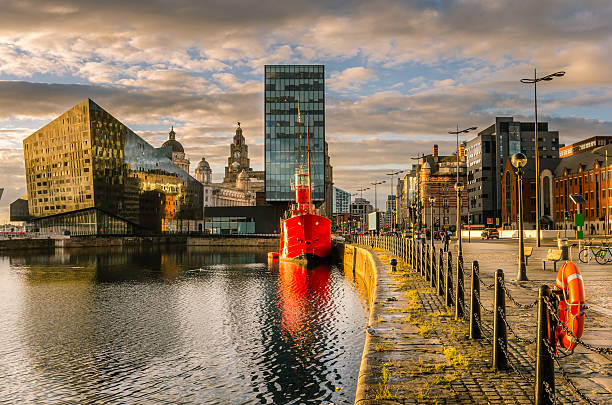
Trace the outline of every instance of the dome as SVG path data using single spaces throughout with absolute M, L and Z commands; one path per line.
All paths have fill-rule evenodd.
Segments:
M 184 150 L 182 146 L 178 141 L 174 140 L 168 140 L 162 144 L 162 148 L 171 147 L 173 153 L 174 152 L 179 152 L 184 153 Z
M 175 136 L 176 134 L 172 127 L 171 131 L 169 133 L 169 139 L 165 142 L 162 144 L 162 148 L 170 147 L 172 151 L 173 152 L 177 152 L 184 153 L 184 151 L 183 147 L 179 142 L 175 140 Z
M 210 170 L 210 166 L 208 162 L 206 161 L 204 157 L 203 157 L 201 161 L 198 164 L 196 168 L 196 170 Z
M 240 163 L 235 161 L 235 163 L 234 161 L 231 165 L 232 169 L 236 170 L 240 167 Z
M 430 170 L 431 168 L 431 167 L 430 163 L 426 161 L 423 166 L 423 169 L 426 170 Z

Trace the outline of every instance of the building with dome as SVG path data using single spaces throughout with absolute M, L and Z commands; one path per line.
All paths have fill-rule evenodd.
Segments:
M 189 173 L 190 162 L 185 156 L 184 149 L 180 142 L 176 141 L 176 134 L 172 127 L 171 131 L 169 133 L 169 139 L 163 143 L 160 149 L 164 150 L 173 163 L 179 167 L 187 173 Z

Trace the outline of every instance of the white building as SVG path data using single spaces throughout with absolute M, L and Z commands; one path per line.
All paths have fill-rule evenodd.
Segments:
M 347 192 L 336 187 L 333 187 L 333 214 L 350 213 L 351 199 L 351 193 Z

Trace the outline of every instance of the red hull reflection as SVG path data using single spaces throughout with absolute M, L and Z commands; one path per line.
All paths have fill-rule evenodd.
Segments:
M 288 262 L 278 261 L 281 320 L 282 329 L 296 340 L 302 339 L 311 332 L 321 315 L 319 310 L 327 307 L 330 299 L 330 264 L 323 264 L 309 269 L 294 262 Z

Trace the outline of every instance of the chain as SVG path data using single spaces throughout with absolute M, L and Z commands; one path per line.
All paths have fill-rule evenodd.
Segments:
M 612 347 L 599 347 L 589 344 L 585 342 L 581 339 L 575 336 L 560 319 L 550 299 L 545 299 L 546 304 L 549 311 L 565 332 L 569 336 L 576 342 L 591 351 L 601 354 L 612 354 Z
M 549 343 L 547 339 L 542 339 L 543 342 L 551 358 L 553 358 L 565 381 L 574 391 L 578 396 L 586 402 L 590 404 L 597 404 L 597 403 L 585 395 L 581 390 L 577 388 L 573 381 L 570 379 L 565 370 L 560 363 L 553 349 Z
M 510 292 L 506 286 L 505 283 L 504 279 L 500 277 L 499 279 L 502 287 L 506 295 L 511 301 L 514 305 L 520 308 L 524 309 L 528 309 L 532 308 L 536 305 L 538 301 L 537 299 L 531 303 L 529 304 L 522 304 L 515 300 L 510 293 Z
M 507 328 L 517 341 L 529 344 L 535 343 L 536 339 L 528 339 L 520 337 L 512 328 L 506 318 L 505 313 L 502 307 L 498 307 L 498 311 L 500 314 Z
M 549 397 L 552 401 L 553 405 L 555 405 L 558 403 L 557 398 L 553 390 L 550 386 L 546 381 L 543 381 L 543 384 L 544 388 L 548 394 Z
M 480 277 L 481 276 L 477 276 L 479 277 L 479 281 L 486 289 L 490 290 L 494 290 L 495 286 L 494 284 L 489 285 L 484 282 Z
M 476 313 L 475 316 L 476 321 L 480 328 L 482 337 L 490 343 L 492 342 L 489 336 L 491 335 L 491 330 L 482 323 L 481 320 L 480 316 Z
M 479 293 L 478 291 L 474 291 L 474 294 L 478 303 L 483 310 L 487 313 L 489 314 L 493 314 L 495 312 L 491 310 L 490 310 L 484 306 L 481 302 L 480 298 Z
M 510 360 L 510 357 L 507 351 L 507 346 L 506 348 L 503 344 L 503 340 L 500 338 L 498 338 L 498 343 L 500 348 L 501 348 L 505 355 L 507 360 L 507 364 L 518 374 L 521 379 L 526 380 L 527 380 L 533 384 L 534 380 L 531 376 L 526 376 L 516 367 L 514 365 Z

